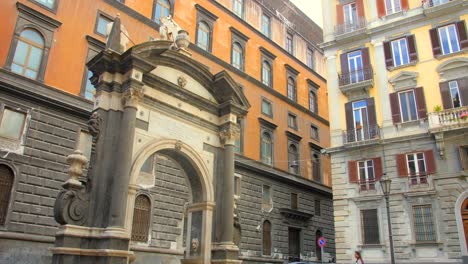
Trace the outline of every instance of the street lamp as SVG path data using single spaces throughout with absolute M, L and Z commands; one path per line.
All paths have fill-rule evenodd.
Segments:
M 390 211 L 389 200 L 389 196 L 391 188 L 391 181 L 392 180 L 387 177 L 386 173 L 383 174 L 384 178 L 380 179 L 380 183 L 386 202 L 387 215 L 388 227 L 389 238 L 390 244 L 391 264 L 395 264 L 394 252 L 393 241 L 392 233 L 391 220 Z

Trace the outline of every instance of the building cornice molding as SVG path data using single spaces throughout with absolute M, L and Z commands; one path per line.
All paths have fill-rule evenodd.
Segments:
M 18 11 L 26 14 L 33 17 L 52 28 L 56 28 L 60 27 L 62 23 L 61 22 L 43 14 L 42 13 L 37 11 L 30 7 L 19 2 L 16 3 L 16 4 Z

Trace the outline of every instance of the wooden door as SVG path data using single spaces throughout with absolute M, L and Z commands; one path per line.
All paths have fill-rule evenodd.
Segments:
M 468 197 L 464 202 L 461 209 L 461 213 L 463 221 L 464 231 L 467 248 L 468 250 Z
M 300 229 L 290 227 L 288 230 L 289 236 L 289 261 L 291 262 L 300 261 Z

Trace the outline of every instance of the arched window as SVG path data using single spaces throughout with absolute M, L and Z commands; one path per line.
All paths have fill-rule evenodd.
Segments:
M 315 92 L 311 90 L 310 92 L 309 90 L 309 110 L 314 113 L 316 113 L 318 112 L 317 101 L 317 97 Z
M 160 22 L 160 18 L 169 16 L 171 8 L 171 6 L 168 0 L 156 0 L 155 3 L 153 18 L 154 21 L 159 24 Z
M 271 255 L 271 223 L 267 220 L 266 219 L 263 223 L 263 255 Z
M 40 33 L 32 29 L 26 29 L 21 32 L 19 37 L 12 63 L 11 67 L 11 71 L 27 77 L 32 79 L 36 79 L 41 65 L 43 55 L 44 43 L 44 39 Z
M 149 233 L 150 223 L 151 203 L 149 198 L 145 195 L 138 195 L 135 200 L 134 213 L 132 226 L 132 230 L 131 239 L 134 241 L 147 242 Z
M 291 77 L 288 78 L 287 87 L 287 97 L 292 100 L 296 101 L 296 85 L 294 79 Z
M 7 166 L 5 165 L 0 165 L 0 226 L 1 226 L 5 225 L 7 213 L 11 195 L 13 185 L 14 177 L 13 171 Z
M 240 70 L 242 70 L 243 66 L 243 50 L 240 44 L 236 42 L 235 42 L 232 47 L 232 65 L 236 68 Z
M 210 28 L 206 22 L 201 21 L 198 23 L 197 40 L 197 45 L 204 50 L 207 51 L 209 50 L 210 42 Z
M 299 174 L 299 166 L 300 168 L 299 161 L 299 156 L 297 146 L 294 144 L 290 144 L 288 150 L 288 163 L 289 171 L 290 173 Z
M 272 73 L 270 64 L 266 61 L 263 61 L 262 64 L 262 82 L 266 85 L 270 87 L 271 87 L 272 78 L 270 77 L 272 76 L 271 73 Z
M 273 147 L 272 149 L 273 144 L 271 135 L 267 132 L 263 132 L 262 134 L 261 141 L 261 161 L 267 164 L 272 165 L 272 153 Z
M 321 163 L 319 154 L 314 152 L 313 151 L 312 158 L 312 178 L 314 181 L 321 182 L 320 163 Z

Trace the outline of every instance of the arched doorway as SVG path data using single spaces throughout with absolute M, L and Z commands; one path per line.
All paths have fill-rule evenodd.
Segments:
M 158 245 L 162 249 L 169 249 L 184 252 L 184 259 L 197 262 L 208 263 L 211 256 L 211 230 L 212 212 L 214 207 L 213 196 L 213 189 L 206 166 L 198 153 L 189 146 L 177 140 L 154 140 L 142 147 L 135 156 L 134 163 L 132 167 L 127 208 L 127 214 L 126 229 L 131 231 L 135 209 L 137 194 L 143 189 L 152 195 L 154 213 L 152 222 L 156 227 L 149 227 L 154 237 L 146 242 Z M 179 233 L 168 236 L 168 230 L 178 230 Z M 165 214 L 169 215 L 165 221 Z M 180 196 L 174 196 L 177 192 Z M 160 233 L 164 233 L 161 238 Z
M 322 252 L 320 247 L 317 242 L 320 237 L 322 237 L 322 232 L 319 230 L 317 230 L 316 233 L 315 245 L 316 249 L 316 253 L 317 261 L 321 261 L 322 259 Z
M 461 208 L 461 212 L 463 224 L 465 239 L 466 244 L 465 245 L 468 252 L 468 198 L 466 198 L 463 203 Z

